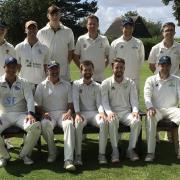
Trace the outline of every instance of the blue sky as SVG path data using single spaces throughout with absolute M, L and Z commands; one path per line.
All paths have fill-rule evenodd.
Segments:
M 168 5 L 170 6 L 166 6 L 160 1 L 162 0 L 98 0 L 98 10 L 96 13 L 100 20 L 100 30 L 103 34 L 104 33 L 116 17 L 120 16 L 127 12 L 128 11 L 137 11 L 140 15 L 144 17 L 148 20 L 155 21 L 155 22 L 160 21 L 163 23 L 168 21 L 172 21 L 176 24 L 178 23 L 177 22 L 174 17 L 172 13 L 173 13 L 172 8 L 172 4 Z M 180 37 L 180 27 L 176 27 L 176 37 Z

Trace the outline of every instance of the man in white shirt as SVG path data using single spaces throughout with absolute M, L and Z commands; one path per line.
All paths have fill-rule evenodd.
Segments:
M 60 77 L 65 80 L 70 81 L 70 77 L 69 64 L 71 62 L 74 48 L 74 37 L 73 33 L 71 29 L 63 25 L 60 21 L 60 8 L 54 5 L 53 5 L 48 8 L 47 16 L 49 20 L 49 21 L 45 27 L 38 31 L 37 37 L 41 43 L 46 45 L 49 49 L 50 55 L 50 60 L 54 60 L 60 64 L 61 69 L 60 73 Z
M 179 75 L 180 61 L 180 44 L 178 43 L 174 40 L 175 30 L 175 24 L 172 22 L 167 22 L 162 26 L 162 30 L 163 40 L 159 43 L 157 45 L 153 46 L 149 55 L 148 61 L 150 70 L 154 73 L 157 74 L 159 70 L 158 67 L 158 63 L 159 59 L 163 56 L 169 56 L 171 59 L 171 68 L 170 73 L 175 75 Z
M 0 75 L 1 77 L 4 73 L 4 67 L 3 69 L 4 65 L 5 59 L 12 56 L 13 57 L 15 57 L 15 51 L 14 46 L 6 41 L 5 37 L 7 33 L 8 29 L 8 24 L 7 26 L 6 22 L 1 20 L 0 23 Z M 8 140 L 6 137 L 5 142 L 7 149 L 10 149 L 14 147 L 10 144 L 9 138 Z
M 92 79 L 94 68 L 94 64 L 90 61 L 84 61 L 80 63 L 80 68 L 82 75 L 82 79 L 74 81 L 73 86 L 73 100 L 75 112 L 76 113 L 75 120 L 75 126 L 76 130 L 75 134 L 76 139 L 75 152 L 75 164 L 78 165 L 82 165 L 82 161 L 81 157 L 82 151 L 82 133 L 83 129 L 88 123 L 94 126 L 99 127 L 99 155 L 98 160 L 99 158 L 99 164 L 106 164 L 107 162 L 105 155 L 108 133 L 108 123 L 106 122 L 106 118 L 101 102 L 100 85 Z
M 130 134 L 130 139 L 129 146 L 127 152 L 127 157 L 132 161 L 140 160 L 139 159 L 138 155 L 135 153 L 134 149 L 136 145 L 137 140 L 140 133 L 141 127 L 141 122 L 139 117 L 138 102 L 138 96 L 136 86 L 134 81 L 124 76 L 125 66 L 125 60 L 121 58 L 115 58 L 117 59 L 113 60 L 112 65 L 113 76 L 110 77 L 104 80 L 101 85 L 101 89 L 102 101 L 104 109 L 108 117 L 109 127 L 109 134 L 113 152 L 112 153 L 112 162 L 114 163 L 119 162 L 118 139 L 118 134 L 119 122 L 120 122 L 128 126 L 130 126 L 131 131 Z
M 163 40 L 159 43 L 152 47 L 151 51 L 149 55 L 148 61 L 150 70 L 154 73 L 157 74 L 159 70 L 158 67 L 158 62 L 160 58 L 160 57 L 165 56 L 165 55 L 170 57 L 171 59 L 171 68 L 170 73 L 176 75 L 180 76 L 180 44 L 178 43 L 174 40 L 175 30 L 175 24 L 172 22 L 166 22 L 162 27 L 162 32 Z M 172 136 L 170 132 L 168 132 L 168 140 L 171 141 L 172 141 Z M 159 134 L 157 134 L 157 139 L 159 139 Z M 167 139 L 167 135 L 165 133 L 165 139 Z
M 36 122 L 34 115 L 35 112 L 33 95 L 31 88 L 28 82 L 20 78 L 16 75 L 18 68 L 17 59 L 10 57 L 5 60 L 4 70 L 5 68 L 5 74 L 0 77 L 0 104 L 1 108 L 0 123 L 0 132 L 1 134 L 4 130 L 13 125 L 17 126 L 21 128 L 28 133 L 24 141 L 24 145 L 20 153 L 20 157 L 24 162 L 24 164 L 29 165 L 34 163 L 30 158 L 31 153 L 33 149 L 39 138 L 41 131 L 41 127 L 39 122 Z M 1 154 L 0 163 L 0 167 L 5 166 L 10 159 L 10 156 L 6 149 L 4 145 L 5 145 L 3 140 L 0 135 L 0 156 Z
M 122 58 L 125 60 L 126 66 L 124 74 L 126 76 L 124 77 L 128 77 L 135 81 L 137 89 L 139 90 L 139 83 L 140 73 L 140 69 L 144 61 L 144 48 L 143 44 L 141 40 L 136 38 L 132 36 L 134 28 L 134 23 L 132 18 L 128 17 L 126 17 L 122 22 L 123 28 L 122 30 L 123 34 L 121 37 L 115 40 L 111 43 L 111 52 L 110 59 L 112 60 L 115 58 Z
M 180 110 L 178 107 L 179 100 L 180 94 L 180 78 L 176 76 L 170 74 L 171 64 L 171 58 L 168 56 L 162 56 L 159 60 L 158 65 L 159 73 L 148 78 L 147 79 L 145 83 L 144 90 L 144 97 L 147 110 L 147 155 L 144 161 L 151 162 L 154 160 L 155 156 L 156 138 L 156 134 L 157 122 L 162 119 L 164 118 L 168 118 L 169 119 L 178 125 L 180 124 Z M 177 159 L 180 159 L 180 147 L 179 149 Z M 178 130 L 178 135 L 180 140 L 180 127 Z
M 31 20 L 25 23 L 25 31 L 27 35 L 24 41 L 15 46 L 16 52 L 16 56 L 18 60 L 18 62 L 21 66 L 20 72 L 20 76 L 25 79 L 29 81 L 32 85 L 33 86 L 35 86 L 41 82 L 45 79 L 46 67 L 48 63 L 49 58 L 48 53 L 48 48 L 44 45 L 39 42 L 36 36 L 38 31 L 38 27 L 36 22 Z
M 107 37 L 99 34 L 98 29 L 99 25 L 99 21 L 98 17 L 94 15 L 90 15 L 87 19 L 87 27 L 88 33 L 85 34 L 79 37 L 77 41 L 75 50 L 74 55 L 74 61 L 79 68 L 80 66 L 80 62 L 84 61 L 85 60 L 89 60 L 93 62 L 95 70 L 94 68 L 94 71 L 93 78 L 95 81 L 102 82 L 103 79 L 104 81 L 104 71 L 107 66 L 109 62 L 109 48 L 110 50 L 109 43 Z
M 0 20 L 0 75 L 1 77 L 4 73 L 4 67 L 3 69 L 4 65 L 5 59 L 9 57 L 15 57 L 15 50 L 12 44 L 8 43 L 5 39 L 6 33 L 7 35 L 8 27 L 5 21 Z
M 75 129 L 73 125 L 72 108 L 72 97 L 71 87 L 70 83 L 58 78 L 60 71 L 59 63 L 53 61 L 48 64 L 48 77 L 41 83 L 37 87 L 35 94 L 35 100 L 39 108 L 42 115 L 43 120 L 41 121 L 42 127 L 42 133 L 44 138 L 48 145 L 49 155 L 47 161 L 50 163 L 56 161 L 57 152 L 56 147 L 54 141 L 54 135 L 53 130 L 55 126 L 59 126 L 63 128 L 64 134 L 64 167 L 66 170 L 73 171 L 75 170 L 75 166 L 73 165 L 73 161 L 75 134 Z

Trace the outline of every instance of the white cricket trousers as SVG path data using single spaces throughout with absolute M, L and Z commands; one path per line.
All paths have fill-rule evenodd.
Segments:
M 32 124 L 30 124 L 28 120 L 28 122 L 26 122 L 26 116 L 28 115 L 23 112 L 8 112 L 8 113 L 0 115 L 0 133 L 1 133 L 6 129 L 11 126 L 17 126 L 27 132 L 27 134 L 25 137 L 24 141 L 24 145 L 20 153 L 20 157 L 23 157 L 31 154 L 33 149 L 37 142 L 40 136 L 41 130 L 40 122 L 36 122 Z M 2 158 L 9 159 L 10 157 L 10 156 L 7 150 L 6 150 L 4 141 L 1 135 L 0 138 L 0 154 Z
M 170 107 L 172 108 L 166 108 L 156 109 L 156 113 L 154 117 L 147 116 L 147 122 L 146 126 L 147 130 L 146 129 L 147 135 L 147 144 L 148 148 L 147 148 L 148 153 L 155 153 L 156 141 L 156 135 L 157 125 L 158 121 L 164 118 L 168 118 L 169 119 L 178 125 L 180 124 L 180 108 L 174 107 Z M 178 128 L 178 137 L 180 141 L 180 128 Z M 178 153 L 180 154 L 180 148 Z
M 141 123 L 140 118 L 135 119 L 134 117 L 133 119 L 132 113 L 131 113 L 127 111 L 123 111 L 118 113 L 117 114 L 116 118 L 109 122 L 109 131 L 110 139 L 112 147 L 113 148 L 117 148 L 118 146 L 118 139 L 119 141 L 118 134 L 119 124 L 120 122 L 125 125 L 128 126 L 130 126 L 130 132 L 129 145 L 128 149 L 134 149 L 136 145 L 137 140 L 140 133 L 141 127 Z
M 99 128 L 99 154 L 105 154 L 107 142 L 108 134 L 108 123 L 103 120 L 104 119 L 100 119 L 98 112 L 94 111 L 82 111 L 81 113 L 84 118 L 84 121 L 82 122 L 75 122 L 75 151 L 76 155 L 81 155 L 82 147 L 82 138 L 83 128 L 88 124 L 90 124 Z
M 63 129 L 64 133 L 64 161 L 69 160 L 73 160 L 74 149 L 75 143 L 75 129 L 73 125 L 73 119 L 71 119 L 63 120 L 63 113 L 65 112 L 59 111 L 53 111 L 48 113 L 50 113 L 51 120 L 47 119 L 43 119 L 41 122 L 42 130 L 42 134 L 44 138 L 48 145 L 48 147 L 49 155 L 53 155 L 57 153 L 57 152 L 54 140 L 54 135 L 53 130 L 56 125 L 60 126 Z

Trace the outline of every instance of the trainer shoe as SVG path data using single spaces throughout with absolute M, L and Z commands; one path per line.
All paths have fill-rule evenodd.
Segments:
M 117 148 L 115 150 L 114 148 L 111 156 L 111 162 L 114 163 L 119 163 L 119 152 Z
M 7 159 L 3 158 L 0 158 L 0 167 L 5 167 L 7 164 Z
M 75 157 L 74 164 L 78 166 L 82 166 L 83 165 L 81 155 L 76 155 Z
M 28 156 L 24 156 L 20 158 L 24 161 L 25 166 L 26 165 L 32 165 L 34 163 Z
M 64 168 L 69 171 L 75 171 L 76 169 L 74 165 L 73 164 L 72 160 L 66 160 L 64 164 Z
M 145 162 L 153 162 L 154 158 L 154 154 L 152 153 L 148 153 L 145 158 Z
M 128 157 L 131 161 L 135 161 L 139 160 L 139 157 L 133 149 L 129 150 L 128 149 L 126 153 L 127 159 Z
M 107 164 L 107 160 L 105 154 L 99 154 L 98 158 L 99 162 L 100 165 Z
M 47 159 L 47 162 L 50 163 L 54 162 L 56 159 L 57 155 L 55 154 L 51 154 L 53 155 L 49 155 Z
M 178 154 L 177 157 L 178 160 L 180 160 L 180 154 Z

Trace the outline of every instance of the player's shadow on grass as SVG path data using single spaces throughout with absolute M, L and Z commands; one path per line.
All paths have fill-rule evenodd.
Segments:
M 87 139 L 83 144 L 82 149 L 82 153 L 83 167 L 77 169 L 73 174 L 76 175 L 81 174 L 84 170 L 89 171 L 96 170 L 102 168 L 122 168 L 123 166 L 136 167 L 142 167 L 150 165 L 144 162 L 144 158 L 146 154 L 146 143 L 147 142 L 143 141 L 142 146 L 142 151 L 143 153 L 140 160 L 136 162 L 132 162 L 125 157 L 127 147 L 129 142 L 125 140 L 120 141 L 119 150 L 120 148 L 120 163 L 116 165 L 113 165 L 110 163 L 111 159 L 111 147 L 110 142 L 108 142 L 107 151 L 107 158 L 109 163 L 105 166 L 100 166 L 98 163 L 98 151 L 99 145 L 97 139 Z M 24 177 L 32 171 L 39 170 L 46 170 L 50 172 L 59 173 L 68 173 L 63 167 L 64 161 L 64 149 L 61 142 L 56 144 L 57 145 L 59 154 L 56 161 L 53 163 L 47 163 L 46 161 L 48 154 L 47 149 L 47 145 L 43 145 L 42 151 L 40 154 L 37 150 L 33 151 L 33 155 L 32 158 L 35 162 L 35 164 L 28 166 L 23 164 L 23 161 L 18 158 L 19 154 L 20 148 L 17 147 L 13 150 L 11 150 L 11 153 L 15 153 L 14 157 L 8 164 L 5 168 L 8 173 L 17 177 Z M 161 143 L 157 145 L 156 156 L 156 160 L 150 164 L 159 165 L 157 164 L 165 165 L 180 164 L 180 161 L 176 160 L 176 158 L 173 144 L 168 143 L 170 142 L 161 141 Z

